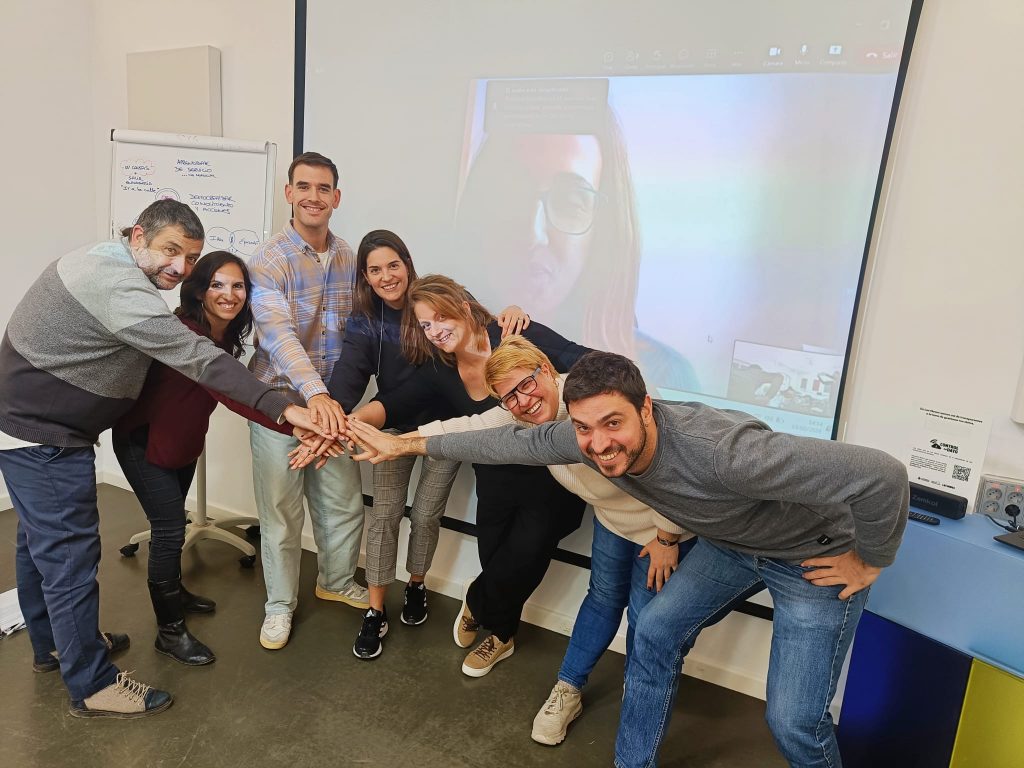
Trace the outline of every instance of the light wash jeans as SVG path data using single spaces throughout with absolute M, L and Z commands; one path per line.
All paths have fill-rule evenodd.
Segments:
M 615 749 L 615 765 L 619 768 L 653 767 L 672 712 L 681 664 L 702 629 L 722 619 L 739 603 L 766 586 L 774 601 L 773 633 L 768 672 L 766 720 L 780 751 L 793 767 L 842 766 L 829 707 L 836 690 L 837 680 L 869 592 L 866 588 L 844 602 L 837 599 L 842 586 L 820 587 L 802 578 L 806 569 L 787 562 L 743 554 L 700 539 L 659 594 L 650 601 L 638 618 Z
M 638 557 L 643 547 L 610 531 L 594 517 L 590 579 L 587 593 L 577 615 L 568 647 L 557 678 L 581 690 L 586 684 L 590 673 L 615 636 L 620 625 L 624 608 L 627 616 L 626 663 L 627 673 L 632 650 L 634 628 L 638 614 L 657 593 L 646 586 L 650 559 Z M 681 560 L 695 543 L 696 538 L 679 543 Z
M 294 612 L 297 603 L 302 529 L 304 520 L 303 495 L 307 500 L 318 557 L 318 584 L 327 591 L 342 592 L 351 585 L 358 562 L 364 519 L 361 479 L 358 464 L 345 457 L 332 459 L 319 471 L 311 465 L 299 472 L 289 469 L 287 453 L 299 444 L 296 439 L 250 422 L 250 441 L 253 463 L 253 481 L 261 533 L 261 555 L 268 598 L 265 609 L 268 615 Z

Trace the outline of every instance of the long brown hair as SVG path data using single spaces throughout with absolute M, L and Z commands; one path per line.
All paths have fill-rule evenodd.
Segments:
M 366 277 L 368 255 L 377 249 L 386 247 L 394 251 L 406 266 L 409 284 L 416 280 L 417 276 L 408 247 L 398 235 L 388 230 L 374 230 L 364 236 L 357 249 L 355 274 L 353 280 L 353 314 L 361 314 L 372 320 L 381 314 L 380 306 L 383 301 L 371 288 Z
M 487 326 L 495 318 L 462 285 L 445 276 L 433 274 L 416 279 L 409 287 L 403 312 L 401 338 L 403 353 L 412 364 L 419 365 L 433 358 L 437 358 L 451 367 L 456 363 L 454 354 L 443 352 L 429 341 L 420 326 L 414 311 L 414 305 L 419 302 L 425 303 L 442 315 L 463 320 L 468 324 L 472 333 L 477 336 L 485 335 Z
M 206 254 L 199 259 L 189 276 L 182 282 L 179 297 L 180 303 L 173 313 L 179 317 L 190 319 L 202 329 L 208 336 L 211 332 L 211 325 L 206 315 L 203 301 L 215 273 L 226 264 L 235 264 L 240 268 L 245 286 L 246 294 L 242 309 L 228 324 L 225 330 L 224 341 L 234 358 L 240 357 L 244 350 L 244 342 L 253 328 L 253 317 L 251 307 L 252 283 L 247 266 L 241 258 L 227 251 L 214 251 Z

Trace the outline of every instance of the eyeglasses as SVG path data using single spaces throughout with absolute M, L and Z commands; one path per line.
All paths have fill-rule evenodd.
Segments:
M 595 211 L 602 196 L 587 182 L 576 174 L 560 173 L 554 177 L 551 187 L 542 195 L 541 200 L 548 223 L 557 230 L 570 235 L 583 235 L 593 227 Z
M 537 376 L 541 370 L 541 366 L 537 366 L 532 374 L 523 379 L 514 387 L 512 391 L 500 398 L 499 405 L 504 409 L 510 411 L 519 404 L 518 394 L 528 395 L 534 392 L 538 387 Z

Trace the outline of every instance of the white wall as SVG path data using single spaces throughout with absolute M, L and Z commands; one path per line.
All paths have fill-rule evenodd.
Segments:
M 47 264 L 66 252 L 84 244 L 95 236 L 96 201 L 92 159 L 93 133 L 92 115 L 93 75 L 92 66 L 94 13 L 91 4 L 43 0 L 3 4 L 3 43 L 0 47 L 0 102 L 4 105 L 5 119 L 0 122 L 0 145 L 3 149 L 5 170 L 0 188 L 0 217 L 4 241 L 0 254 L 0 328 L 4 328 L 25 291 Z M 0 484 L 0 508 L 10 508 L 5 486 Z
M 1024 430 L 1007 419 L 1024 347 L 1024 328 L 1019 307 L 1024 271 L 1019 210 L 1024 199 L 1024 163 L 1019 138 L 1024 132 L 1024 109 L 1019 98 L 1017 50 L 1024 28 L 1024 7 L 1014 0 L 926 0 L 904 100 L 898 151 L 890 165 L 889 202 L 876 241 L 874 275 L 862 321 L 857 368 L 844 410 L 848 441 L 879 447 L 905 460 L 905 438 L 916 402 L 940 402 L 990 413 L 993 425 L 986 470 L 1016 476 L 1024 475 Z M 61 191 L 71 186 L 92 213 L 95 234 L 105 229 L 109 158 L 108 129 L 125 123 L 125 56 L 128 52 L 207 44 L 222 49 L 225 136 L 276 141 L 279 147 L 279 181 L 282 185 L 292 146 L 293 5 L 275 0 L 182 0 L 172 5 L 154 0 L 97 0 L 92 4 L 52 3 L 70 9 L 59 15 L 26 3 L 17 20 L 25 30 L 3 54 L 4 72 L 23 71 L 32 57 L 31 32 L 47 23 L 47 47 L 42 78 L 14 84 L 13 103 L 32 105 L 18 114 L 52 118 L 16 127 L 7 147 L 52 146 L 77 162 L 58 174 Z M 687 665 L 687 672 L 763 697 L 771 625 L 735 614 L 703 636 Z M 17 212 L 19 222 L 53 219 L 50 208 L 62 206 L 60 233 L 39 228 L 55 241 L 44 248 L 25 226 L 17 229 L 24 249 L 0 250 L 8 274 L 21 274 L 20 283 L 0 283 L 4 304 L 15 301 L 49 255 L 77 242 L 89 227 L 88 217 L 63 194 L 57 199 L 10 182 L 2 193 L 12 199 L 1 209 Z M 209 498 L 213 506 L 252 511 L 246 427 L 238 418 L 218 412 L 211 435 Z M 526 610 L 527 619 L 566 632 L 585 585 L 586 572 L 556 562 Z M 443 531 L 430 585 L 452 594 L 477 570 L 474 540 Z M 33 163 L 23 160 L 21 177 L 42 185 Z M 279 228 L 287 212 L 279 199 L 274 224 Z M 38 253 L 26 273 L 24 253 Z M 68 128 L 71 115 L 82 123 L 74 131 Z M 95 29 L 91 45 L 81 29 Z M 117 482 L 112 460 L 106 478 Z M 92 98 L 92 124 L 85 118 Z M 92 168 L 81 161 L 91 153 Z M 466 500 L 464 484 L 456 497 Z

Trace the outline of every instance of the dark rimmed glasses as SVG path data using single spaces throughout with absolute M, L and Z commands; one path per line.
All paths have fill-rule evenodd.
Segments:
M 567 173 L 560 173 L 555 176 L 549 189 L 542 194 L 541 200 L 547 221 L 555 230 L 572 235 L 581 235 L 587 233 L 593 225 L 596 208 L 602 196 L 585 180 L 575 174 Z
M 538 384 L 537 377 L 541 370 L 541 366 L 537 366 L 532 374 L 523 379 L 507 394 L 499 399 L 499 405 L 504 409 L 510 411 L 519 403 L 518 394 L 528 395 L 534 392 L 537 388 Z

